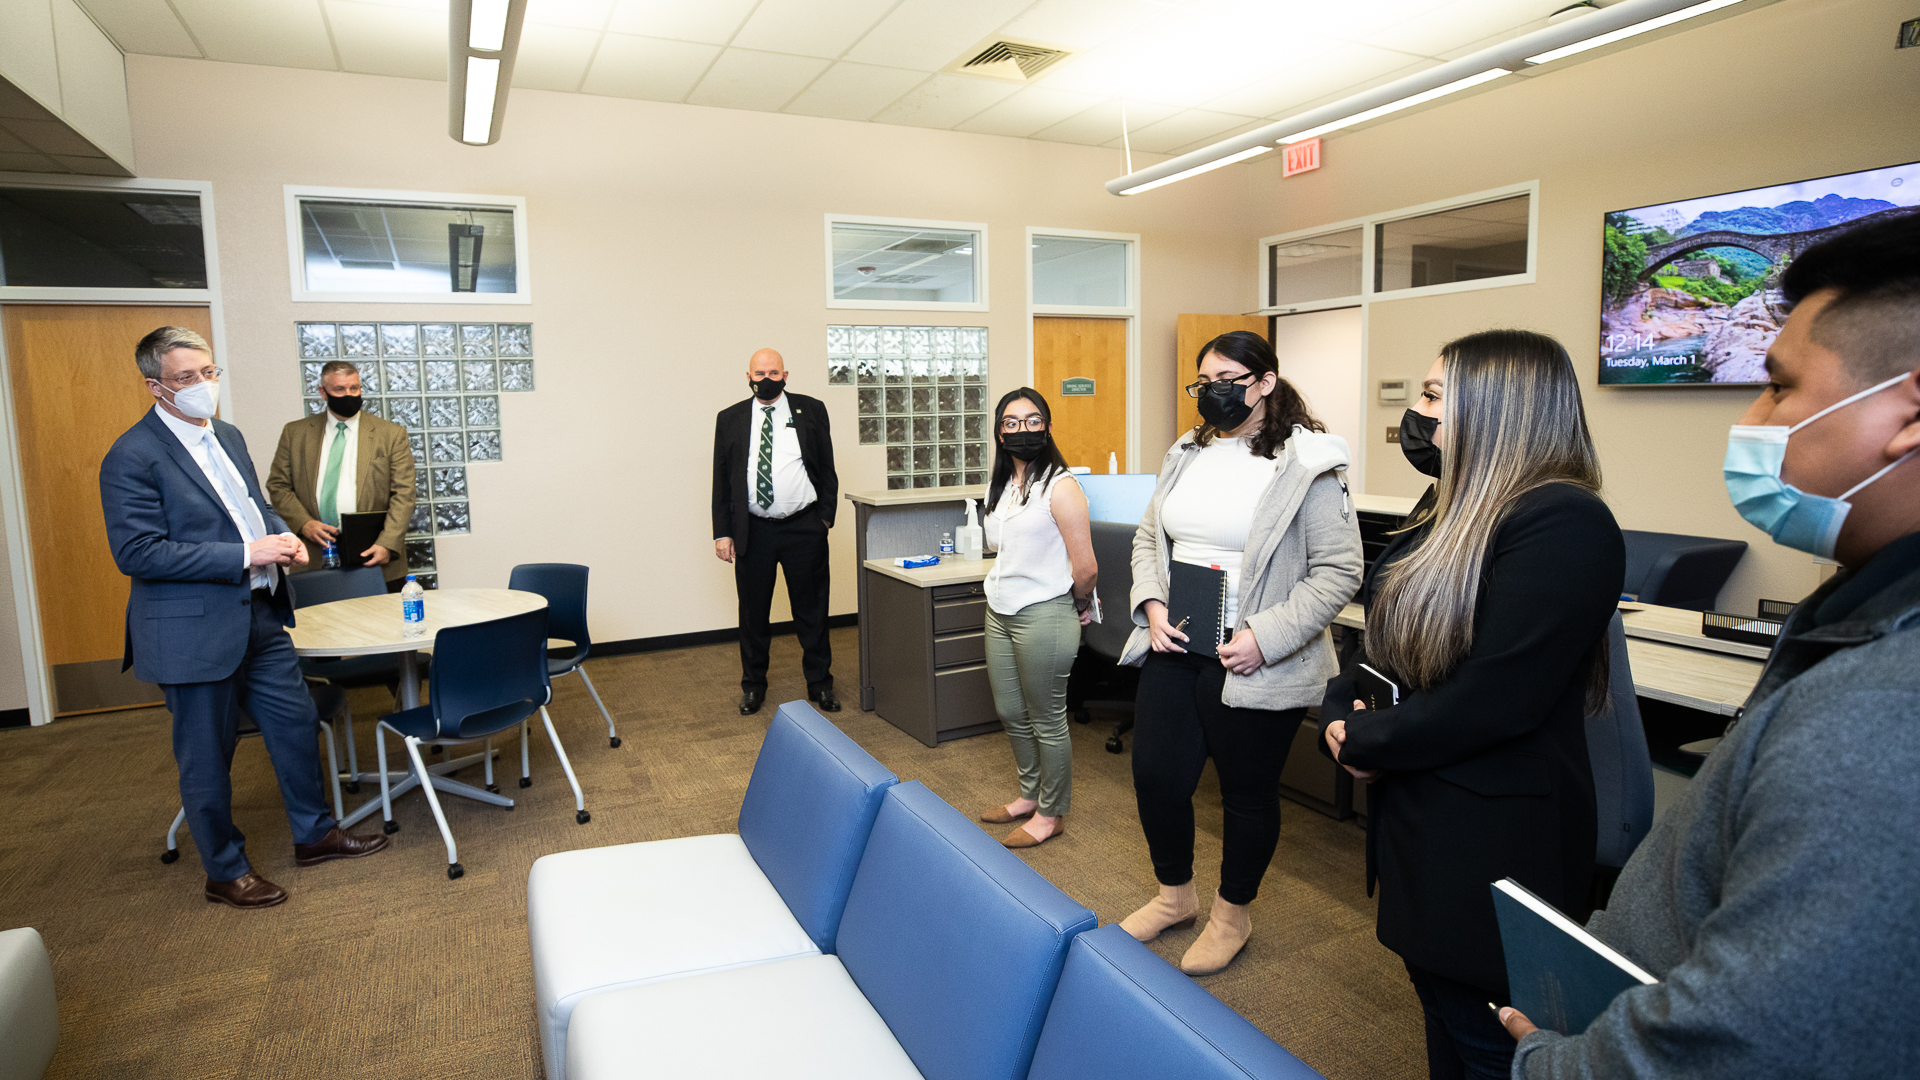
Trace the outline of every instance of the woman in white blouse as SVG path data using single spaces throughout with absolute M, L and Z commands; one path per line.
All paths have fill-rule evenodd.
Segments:
M 1346 488 L 1347 445 L 1312 417 L 1299 393 L 1277 374 L 1277 357 L 1265 339 L 1243 330 L 1212 339 L 1197 356 L 1198 380 L 1186 389 L 1198 399 L 1202 423 L 1169 450 L 1133 546 L 1131 603 L 1137 627 L 1121 662 L 1141 663 L 1132 767 L 1139 811 L 1160 893 L 1122 921 L 1122 926 L 1142 942 L 1196 920 L 1192 795 L 1209 757 L 1218 776 L 1224 815 L 1220 884 L 1206 926 L 1180 961 L 1183 972 L 1205 975 L 1225 968 L 1252 933 L 1249 911 L 1280 834 L 1279 777 L 1307 706 L 1320 703 L 1326 681 L 1338 671 L 1325 630 L 1360 585 L 1362 561 L 1359 533 Z M 1224 641 L 1197 643 L 1167 613 L 1207 611 L 1220 601 L 1169 595 L 1170 566 L 1177 561 L 1225 572 L 1225 601 L 1218 622 Z
M 1031 848 L 1062 832 L 1070 804 L 1072 755 L 1065 704 L 1068 677 L 1080 643 L 1080 627 L 1089 621 L 1096 574 L 1086 498 L 1052 439 L 1050 411 L 1040 392 L 1024 387 L 1002 397 L 995 413 L 996 453 L 983 532 L 987 547 L 999 552 L 983 585 L 988 603 L 985 633 L 986 662 L 996 710 L 1012 744 L 1020 786 L 1020 798 L 981 813 L 980 820 L 1001 825 L 1029 819 L 1001 840 L 1008 848 Z

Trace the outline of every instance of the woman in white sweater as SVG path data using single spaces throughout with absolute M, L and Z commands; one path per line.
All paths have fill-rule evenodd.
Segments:
M 1279 776 L 1307 706 L 1319 703 L 1326 682 L 1337 670 L 1325 630 L 1361 584 L 1361 544 L 1344 477 L 1348 456 L 1345 440 L 1325 433 L 1296 390 L 1277 374 L 1277 358 L 1266 340 L 1242 330 L 1212 339 L 1197 356 L 1198 380 L 1186 389 L 1198 399 L 1202 423 L 1170 449 L 1134 543 L 1132 605 L 1136 629 L 1121 662 L 1142 663 L 1132 761 L 1138 807 L 1160 894 L 1124 919 L 1121 926 L 1142 942 L 1195 921 L 1199 906 L 1193 882 L 1193 793 L 1209 757 L 1219 778 L 1225 815 L 1220 883 L 1207 925 L 1182 959 L 1182 970 L 1194 975 L 1220 971 L 1240 952 L 1252 931 L 1248 912 L 1280 837 Z M 1168 618 L 1169 605 L 1184 613 L 1211 610 L 1208 602 L 1169 594 L 1174 562 L 1221 571 L 1225 577 L 1224 610 L 1216 612 L 1224 641 L 1197 641 Z

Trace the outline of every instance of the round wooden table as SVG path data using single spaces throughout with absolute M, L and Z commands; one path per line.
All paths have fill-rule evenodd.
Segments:
M 547 608 L 546 599 L 536 593 L 504 589 L 440 589 L 427 592 L 425 619 L 417 636 L 409 636 L 401 614 L 401 598 L 396 593 L 354 598 L 301 608 L 296 612 L 296 624 L 289 632 L 298 655 L 305 657 L 349 657 L 397 654 L 400 665 L 397 698 L 401 711 L 420 705 L 419 649 L 431 649 L 439 630 Z M 447 774 L 488 759 L 490 754 L 480 753 L 442 762 L 429 768 L 435 787 L 503 806 L 511 806 L 511 800 L 446 778 Z M 418 778 L 409 772 L 395 772 L 388 776 L 394 798 L 418 785 Z M 340 822 L 342 827 L 352 826 L 380 808 L 380 799 L 375 796 Z M 346 777 L 352 783 L 381 781 L 380 773 L 360 773 L 355 760 Z M 349 758 L 357 758 L 349 731 Z

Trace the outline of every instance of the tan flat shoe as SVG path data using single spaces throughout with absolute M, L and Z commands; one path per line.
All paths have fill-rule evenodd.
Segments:
M 1018 815 L 1010 814 L 1004 804 L 989 808 L 977 815 L 977 819 L 982 822 L 994 824 L 1009 824 L 1032 816 L 1033 811 Z
M 1209 920 L 1202 932 L 1182 958 L 1179 969 L 1190 976 L 1209 975 L 1225 969 L 1243 948 L 1250 935 L 1251 929 L 1248 905 L 1236 905 L 1225 901 L 1217 895 L 1209 914 Z
M 1054 827 L 1046 838 L 1038 839 L 1023 826 L 1012 831 L 1000 842 L 1009 849 L 1022 849 L 1036 847 L 1064 832 L 1065 814 L 1055 819 Z
M 1198 910 L 1197 897 L 1192 881 L 1179 886 L 1160 886 L 1158 895 L 1122 920 L 1120 926 L 1138 941 L 1147 942 L 1153 940 L 1166 930 L 1188 928 L 1196 922 Z

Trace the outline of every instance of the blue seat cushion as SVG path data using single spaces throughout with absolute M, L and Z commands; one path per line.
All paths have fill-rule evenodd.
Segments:
M 511 728 L 539 709 L 537 702 L 515 702 L 468 717 L 461 726 L 465 730 L 442 730 L 430 704 L 382 716 L 381 721 L 401 734 L 427 741 L 464 741 L 482 738 Z
M 1072 944 L 1034 1056 L 1028 1080 L 1102 1080 L 1122 1076 L 1180 1077 L 1184 1080 L 1314 1080 L 1319 1074 L 1191 980 L 1158 957 L 1115 924 L 1076 937 Z
M 795 701 L 780 706 L 770 724 L 744 796 L 737 829 L 749 852 L 817 947 L 831 954 L 847 896 L 884 792 L 898 782 L 897 777 L 805 702 Z
M 845 967 L 928 1080 L 1003 1080 L 1025 1076 L 1071 939 L 1097 924 L 1093 913 L 1071 899 L 919 782 L 897 785 L 885 794 L 850 892 L 836 945 Z

